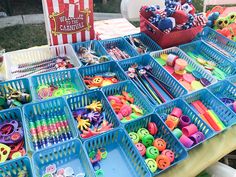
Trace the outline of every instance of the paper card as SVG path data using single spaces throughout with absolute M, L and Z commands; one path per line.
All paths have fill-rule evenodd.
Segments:
M 61 44 L 74 43 L 82 41 L 90 40 L 94 39 L 94 30 L 93 7 L 93 0 L 42 0 L 45 19 L 46 30 L 48 39 L 50 45 L 57 45 Z

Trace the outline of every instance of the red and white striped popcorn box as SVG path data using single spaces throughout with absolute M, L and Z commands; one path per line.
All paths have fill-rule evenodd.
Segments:
M 90 40 L 94 39 L 95 35 L 94 28 L 93 5 L 93 0 L 42 0 L 43 7 L 45 20 L 46 29 L 49 45 L 57 45 L 70 43 L 74 43 L 82 41 Z

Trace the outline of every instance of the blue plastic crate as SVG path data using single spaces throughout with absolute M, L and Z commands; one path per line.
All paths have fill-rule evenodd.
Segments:
M 71 97 L 67 99 L 67 102 L 72 112 L 78 109 L 79 108 L 86 107 L 86 106 L 91 104 L 94 100 L 99 101 L 102 103 L 102 109 L 105 114 L 105 120 L 109 121 L 108 122 L 113 124 L 113 128 L 119 127 L 120 124 L 116 116 L 106 99 L 104 95 L 101 91 L 93 91 L 95 92 L 90 92 L 85 94 Z M 81 133 L 78 129 L 78 133 L 81 139 L 84 140 L 86 140 L 80 136 Z M 76 120 L 75 121 L 76 126 L 78 124 Z
M 200 41 L 195 41 L 187 44 L 181 45 L 180 48 L 186 53 L 191 52 L 194 54 L 201 55 L 204 59 L 208 61 L 212 61 L 216 63 L 216 66 L 220 69 L 225 73 L 227 77 L 232 75 L 236 74 L 236 68 L 234 63 L 228 60 L 228 58 L 221 53 L 205 43 L 204 41 L 198 40 Z
M 161 50 L 162 51 L 153 52 L 150 54 L 154 59 L 157 58 L 158 58 L 163 54 L 174 54 L 178 56 L 179 56 L 179 58 L 183 59 L 190 65 L 195 69 L 193 70 L 195 70 L 201 73 L 203 77 L 210 81 L 212 83 L 214 83 L 218 81 L 210 74 L 201 67 L 186 54 L 179 48 L 177 47 L 172 47 L 172 48 Z
M 116 78 L 120 81 L 119 82 L 127 80 L 128 78 L 117 63 L 113 61 L 109 62 L 108 62 L 95 65 L 79 68 L 79 72 L 83 79 L 86 76 L 93 76 L 101 74 L 108 72 L 114 72 L 116 74 Z M 87 86 L 85 87 L 89 90 L 90 90 Z M 93 90 L 95 89 L 90 89 Z
M 9 177 L 7 176 L 15 177 L 24 176 L 22 172 L 24 171 L 27 177 L 33 177 L 32 168 L 31 169 L 30 159 L 27 157 L 20 157 L 22 158 L 15 159 L 11 161 L 9 161 L 0 165 L 0 176 L 3 177 Z
M 226 79 L 228 80 L 235 85 L 236 85 L 236 75 L 232 76 Z
M 19 91 L 24 92 L 30 94 L 31 98 L 30 99 L 30 103 L 32 100 L 32 93 L 30 85 L 29 79 L 25 78 L 21 78 L 23 79 L 17 79 L 4 82 L 1 82 L 0 85 L 0 95 L 5 97 L 6 95 L 10 93 L 9 89 L 7 89 L 7 87 L 11 87 L 16 90 Z
M 156 111 L 158 115 L 162 118 L 163 121 L 166 121 L 167 117 L 172 111 L 175 107 L 177 107 L 181 109 L 183 113 L 183 115 L 187 115 L 191 120 L 191 122 L 197 126 L 199 131 L 201 131 L 205 136 L 205 140 L 195 145 L 190 148 L 185 148 L 188 150 L 190 150 L 212 137 L 215 133 L 214 130 L 209 127 L 205 121 L 200 118 L 190 107 L 188 104 L 181 99 L 177 99 L 173 101 L 162 105 L 157 107 Z
M 125 81 L 127 82 L 124 82 L 107 87 L 103 88 L 102 91 L 105 95 L 107 97 L 111 95 L 122 94 L 122 91 L 125 91 L 131 94 L 134 99 L 134 105 L 136 105 L 144 111 L 143 117 L 144 116 L 150 114 L 154 111 L 153 107 L 152 106 L 145 96 L 141 93 L 135 85 L 130 81 Z
M 100 148 L 105 148 L 108 153 L 106 159 L 102 159 L 99 163 L 100 167 L 104 174 L 104 177 L 147 177 L 151 176 L 146 166 L 139 155 L 138 156 L 138 151 L 136 149 L 133 145 L 131 140 L 130 140 L 125 132 L 121 129 L 115 129 L 117 130 L 112 130 L 112 131 L 85 141 L 84 144 L 87 154 L 88 155 L 91 151 L 96 150 Z M 90 166 L 92 166 L 91 163 Z
M 213 29 L 209 27 L 205 27 L 201 33 L 197 36 L 198 38 L 203 40 L 207 43 L 213 47 L 211 43 L 213 43 L 223 51 L 222 53 L 230 59 L 234 61 L 236 60 L 236 42 L 233 41 L 224 36 Z M 217 47 L 216 49 L 219 51 Z
M 108 55 L 106 51 L 99 42 L 95 40 L 90 40 L 92 41 L 80 42 L 73 44 L 71 44 L 73 48 L 77 55 L 78 57 L 78 51 L 80 47 L 84 47 L 88 49 L 91 45 L 91 50 L 95 51 L 95 52 L 98 56 L 99 57 L 103 56 L 107 56 L 109 62 L 110 60 L 111 62 L 112 58 L 108 57 Z M 85 65 L 84 63 L 83 65 Z
M 169 86 L 170 87 L 168 87 L 163 84 L 164 87 L 169 90 L 170 93 L 176 98 L 187 93 L 187 90 L 181 85 L 164 69 L 149 55 L 145 55 L 141 56 L 119 62 L 120 65 L 126 73 L 128 70 L 128 68 L 135 64 L 141 65 L 144 66 L 150 65 L 152 68 L 154 76 L 156 77 Z M 166 100 L 167 102 L 171 100 L 171 98 L 162 90 L 163 89 L 156 84 L 155 83 L 156 88 L 162 95 Z M 156 105 L 157 103 L 151 95 L 149 96 L 146 94 L 152 104 Z M 144 94 L 149 91 L 144 87 L 144 85 L 137 84 L 136 86 L 142 88 L 142 90 L 145 90 Z
M 179 163 L 187 157 L 187 153 L 183 146 L 181 144 L 171 132 L 165 124 L 156 114 L 152 114 L 135 121 L 129 123 L 125 125 L 125 128 L 128 133 L 132 132 L 136 132 L 141 128 L 147 128 L 147 126 L 149 122 L 153 122 L 157 125 L 158 131 L 156 135 L 154 135 L 154 138 L 161 138 L 165 140 L 167 144 L 166 150 L 167 149 L 168 149 L 172 150 L 175 154 L 175 158 L 174 162 L 172 162 L 170 166 L 164 170 L 162 170 L 158 169 L 155 173 L 152 173 L 152 176 L 156 176 L 166 170 Z M 144 158 L 142 158 L 144 163 L 146 164 L 144 160 Z M 142 156 L 139 153 L 140 157 Z
M 213 85 L 208 88 L 215 96 L 221 100 L 223 98 L 228 98 L 232 99 L 236 101 L 236 86 L 229 82 L 230 81 L 225 80 L 220 82 L 219 82 Z M 233 109 L 232 105 L 225 105 L 227 106 L 233 110 Z
M 33 160 L 34 173 L 35 177 L 40 177 L 44 174 L 45 174 L 46 167 L 50 165 L 55 164 L 58 170 L 59 169 L 69 167 L 71 167 L 74 171 L 75 175 L 79 174 L 80 173 L 85 173 L 85 177 L 94 177 L 93 172 L 92 174 L 92 169 L 90 168 L 89 159 L 86 157 L 84 147 L 83 149 L 82 143 L 78 140 L 73 140 L 66 142 L 44 150 L 39 151 L 34 153 L 32 158 Z
M 105 50 L 109 49 L 114 46 L 118 47 L 121 50 L 126 52 L 130 57 L 134 57 L 138 55 L 138 54 L 134 48 L 122 37 L 117 38 L 109 39 L 105 40 L 101 40 L 100 42 L 105 49 Z M 112 58 L 115 60 L 117 59 Z
M 5 123 L 10 123 L 12 121 L 17 121 L 18 123 L 22 128 L 22 130 L 24 134 L 23 140 L 24 142 L 24 148 L 27 154 L 27 139 L 25 133 L 25 127 L 23 123 L 23 121 L 21 109 L 17 108 L 11 108 L 13 109 L 9 109 L 2 111 L 0 111 L 0 124 L 3 125 Z M 5 161 L 8 162 L 8 161 L 9 160 Z M 11 159 L 10 161 L 12 161 Z M 3 162 L 2 164 L 4 164 Z
M 23 117 L 25 130 L 29 146 L 29 150 L 33 152 L 37 150 L 45 147 L 40 147 L 36 149 L 33 144 L 33 137 L 30 131 L 30 122 L 32 121 L 35 123 L 36 120 L 40 120 L 45 119 L 47 123 L 48 121 L 48 116 L 61 115 L 65 115 L 67 119 L 68 127 L 69 125 L 70 136 L 72 136 L 68 139 L 72 139 L 77 137 L 78 136 L 73 119 L 73 117 L 66 102 L 64 98 L 60 97 L 59 98 L 51 99 L 35 103 L 28 104 L 23 107 L 24 119 Z M 54 145 L 60 143 L 64 141 L 68 141 L 65 138 L 64 140 L 60 140 L 57 142 L 53 142 Z
M 61 86 L 59 85 L 64 83 L 62 82 L 71 82 L 75 87 L 79 93 L 83 92 L 85 89 L 82 79 L 76 70 L 77 69 L 67 69 L 69 70 L 64 70 L 47 73 L 38 75 L 32 76 L 31 80 L 32 84 L 32 89 L 33 99 L 37 101 L 39 101 L 41 100 L 38 94 L 37 90 L 39 86 L 44 85 L 51 85 Z M 51 98 L 55 98 L 56 96 L 54 97 L 49 97 Z M 65 94 L 66 96 L 66 93 Z
M 228 108 L 209 91 L 206 89 L 202 89 L 202 90 L 194 92 L 194 93 L 184 96 L 183 98 L 191 107 L 197 114 L 199 114 L 193 107 L 191 104 L 193 101 L 200 100 L 208 109 L 212 109 L 217 115 L 221 120 L 225 126 L 227 128 L 235 124 L 236 122 L 236 114 L 234 114 L 234 112 Z
M 138 39 L 145 45 L 146 48 L 147 46 L 148 51 L 147 49 L 147 53 L 149 53 L 155 51 L 161 50 L 162 48 L 148 36 L 144 33 L 141 32 L 141 33 L 134 34 L 123 37 L 132 45 L 129 40 L 129 38 L 130 36 Z

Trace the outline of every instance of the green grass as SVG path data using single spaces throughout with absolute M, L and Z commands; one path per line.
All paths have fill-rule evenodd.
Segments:
M 32 14 L 43 13 L 41 0 L 8 0 L 10 3 L 12 11 L 12 15 L 17 15 L 28 14 Z M 5 4 L 0 0 L 0 9 L 1 11 L 5 11 L 6 9 Z
M 23 49 L 36 46 L 43 45 L 47 44 L 47 41 L 45 29 L 45 25 L 43 24 L 39 24 L 37 25 L 18 25 L 11 27 L 1 28 L 0 31 L 0 45 L 1 47 L 6 49 L 6 51 L 12 51 L 16 50 Z

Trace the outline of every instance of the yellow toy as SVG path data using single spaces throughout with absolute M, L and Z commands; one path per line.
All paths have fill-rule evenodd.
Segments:
M 4 144 L 1 144 L 0 142 L 0 150 L 1 148 L 0 155 L 1 156 L 0 163 L 1 163 L 6 161 L 10 153 L 11 149 L 10 147 Z
M 102 103 L 99 101 L 94 101 L 89 105 L 85 107 L 88 109 L 90 109 L 96 112 L 97 110 L 97 112 L 101 112 L 102 108 Z
M 81 116 L 79 116 L 77 117 L 78 125 L 77 126 L 81 131 L 86 130 L 91 126 L 91 125 L 88 119 L 82 119 Z

